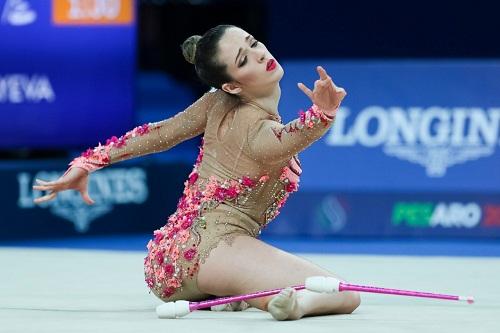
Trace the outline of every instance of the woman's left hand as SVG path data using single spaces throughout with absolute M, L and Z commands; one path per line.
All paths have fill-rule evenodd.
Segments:
M 298 82 L 298 87 L 310 98 L 312 102 L 318 106 L 321 110 L 333 112 L 338 108 L 341 102 L 346 95 L 346 91 L 342 88 L 335 85 L 331 78 L 321 66 L 317 66 L 317 69 L 320 79 L 316 80 L 314 86 L 314 90 L 312 91 L 302 83 Z

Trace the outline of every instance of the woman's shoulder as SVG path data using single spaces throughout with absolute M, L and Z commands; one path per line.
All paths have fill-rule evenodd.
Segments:
M 220 89 L 212 88 L 205 93 L 203 97 L 210 99 L 211 103 L 215 110 L 226 110 L 229 108 L 233 107 L 238 104 L 238 99 Z
M 227 93 L 221 89 L 217 89 L 217 88 L 212 87 L 204 94 L 207 96 L 211 96 L 209 97 L 221 100 L 233 101 L 237 100 L 237 98 L 228 93 Z
M 246 103 L 242 103 L 238 97 L 230 94 L 220 89 L 212 88 L 204 94 L 213 101 L 213 111 L 222 116 L 227 116 L 227 112 L 233 111 L 237 112 L 237 118 L 240 123 L 245 123 L 251 127 L 262 120 L 279 121 L 279 117 L 271 115 L 265 111 L 254 107 Z

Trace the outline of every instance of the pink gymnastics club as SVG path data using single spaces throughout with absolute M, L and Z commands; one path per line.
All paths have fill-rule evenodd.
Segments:
M 346 291 L 353 291 L 374 293 L 406 296 L 430 298 L 441 299 L 446 300 L 465 301 L 470 304 L 474 303 L 474 298 L 471 296 L 460 296 L 414 291 L 384 288 L 351 284 L 342 282 L 336 278 L 321 276 L 307 277 L 305 286 L 307 290 L 323 293 L 332 293 Z
M 195 302 L 190 302 L 182 300 L 162 304 L 156 307 L 156 312 L 159 318 L 164 318 L 171 319 L 183 317 L 195 310 L 206 308 L 217 305 L 227 304 L 233 302 L 278 294 L 282 289 L 274 289 L 272 290 L 264 291 L 242 295 L 236 296 L 223 297 L 207 301 Z M 305 289 L 304 284 L 300 286 L 292 286 L 296 290 L 300 290 Z
M 412 291 L 374 287 L 357 285 L 344 283 L 337 279 L 331 277 L 317 276 L 306 278 L 306 285 L 292 286 L 296 290 L 301 290 L 305 289 L 316 292 L 325 293 L 332 293 L 346 291 L 354 291 L 376 293 L 407 296 L 433 298 L 438 299 L 462 301 L 466 301 L 471 305 L 475 299 L 471 296 L 466 297 L 431 293 L 425 292 Z M 232 302 L 273 295 L 278 294 L 282 289 L 275 289 L 271 290 L 242 295 L 218 298 L 213 300 L 197 302 L 190 302 L 182 300 L 159 305 L 155 310 L 159 318 L 167 318 L 171 319 L 183 317 L 191 312 L 199 309 L 206 308 L 216 305 L 228 304 Z

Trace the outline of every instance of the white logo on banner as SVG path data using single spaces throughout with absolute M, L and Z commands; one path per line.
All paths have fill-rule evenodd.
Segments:
M 440 226 L 444 228 L 460 227 L 473 228 L 480 224 L 482 214 L 481 207 L 476 203 L 470 202 L 472 203 L 463 204 L 459 202 L 453 202 L 448 204 L 440 202 L 435 208 L 430 220 L 430 226 L 435 227 Z
M 56 172 L 40 171 L 32 177 L 30 173 L 22 172 L 17 175 L 19 186 L 19 192 L 18 207 L 22 209 L 32 209 L 36 207 L 45 208 L 49 208 L 53 214 L 69 221 L 74 224 L 76 231 L 84 233 L 88 230 L 91 222 L 101 216 L 111 211 L 116 204 L 142 204 L 148 199 L 147 174 L 142 168 L 116 169 L 103 170 L 98 173 L 93 174 L 89 181 L 89 194 L 96 204 L 88 205 L 83 201 L 79 192 L 71 190 L 59 192 L 56 199 L 36 205 L 33 200 L 46 194 L 47 193 L 31 189 L 35 185 L 35 178 L 51 181 L 60 178 L 61 172 Z
M 49 78 L 45 75 L 33 75 L 31 76 L 23 74 L 9 74 L 7 75 L 0 75 L 0 103 L 10 103 L 17 104 L 26 102 L 37 103 L 44 101 L 49 102 L 53 102 L 56 97 L 55 93 Z
M 405 109 L 398 107 L 385 108 L 378 106 L 371 106 L 362 110 L 355 119 L 351 127 L 347 128 L 346 121 L 350 113 L 348 108 L 342 107 L 337 114 L 335 124 L 329 133 L 326 141 L 328 145 L 337 146 L 353 146 L 357 144 L 367 147 L 381 146 L 385 154 L 422 165 L 429 177 L 440 177 L 444 176 L 448 167 L 493 154 L 499 142 L 500 118 L 500 108 L 458 107 L 451 108 L 437 107 L 422 108 L 418 107 L 412 107 Z
M 30 8 L 29 2 L 25 0 L 6 0 L 2 13 L 1 20 L 2 24 L 7 24 L 15 26 L 20 26 L 32 24 L 37 19 L 37 14 L 34 10 Z

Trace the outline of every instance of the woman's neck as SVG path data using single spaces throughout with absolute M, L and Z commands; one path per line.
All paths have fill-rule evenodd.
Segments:
M 271 94 L 264 96 L 257 97 L 246 99 L 248 98 L 243 98 L 242 101 L 243 102 L 260 108 L 272 115 L 279 117 L 278 106 L 281 94 L 281 90 L 279 85 L 276 85 Z

